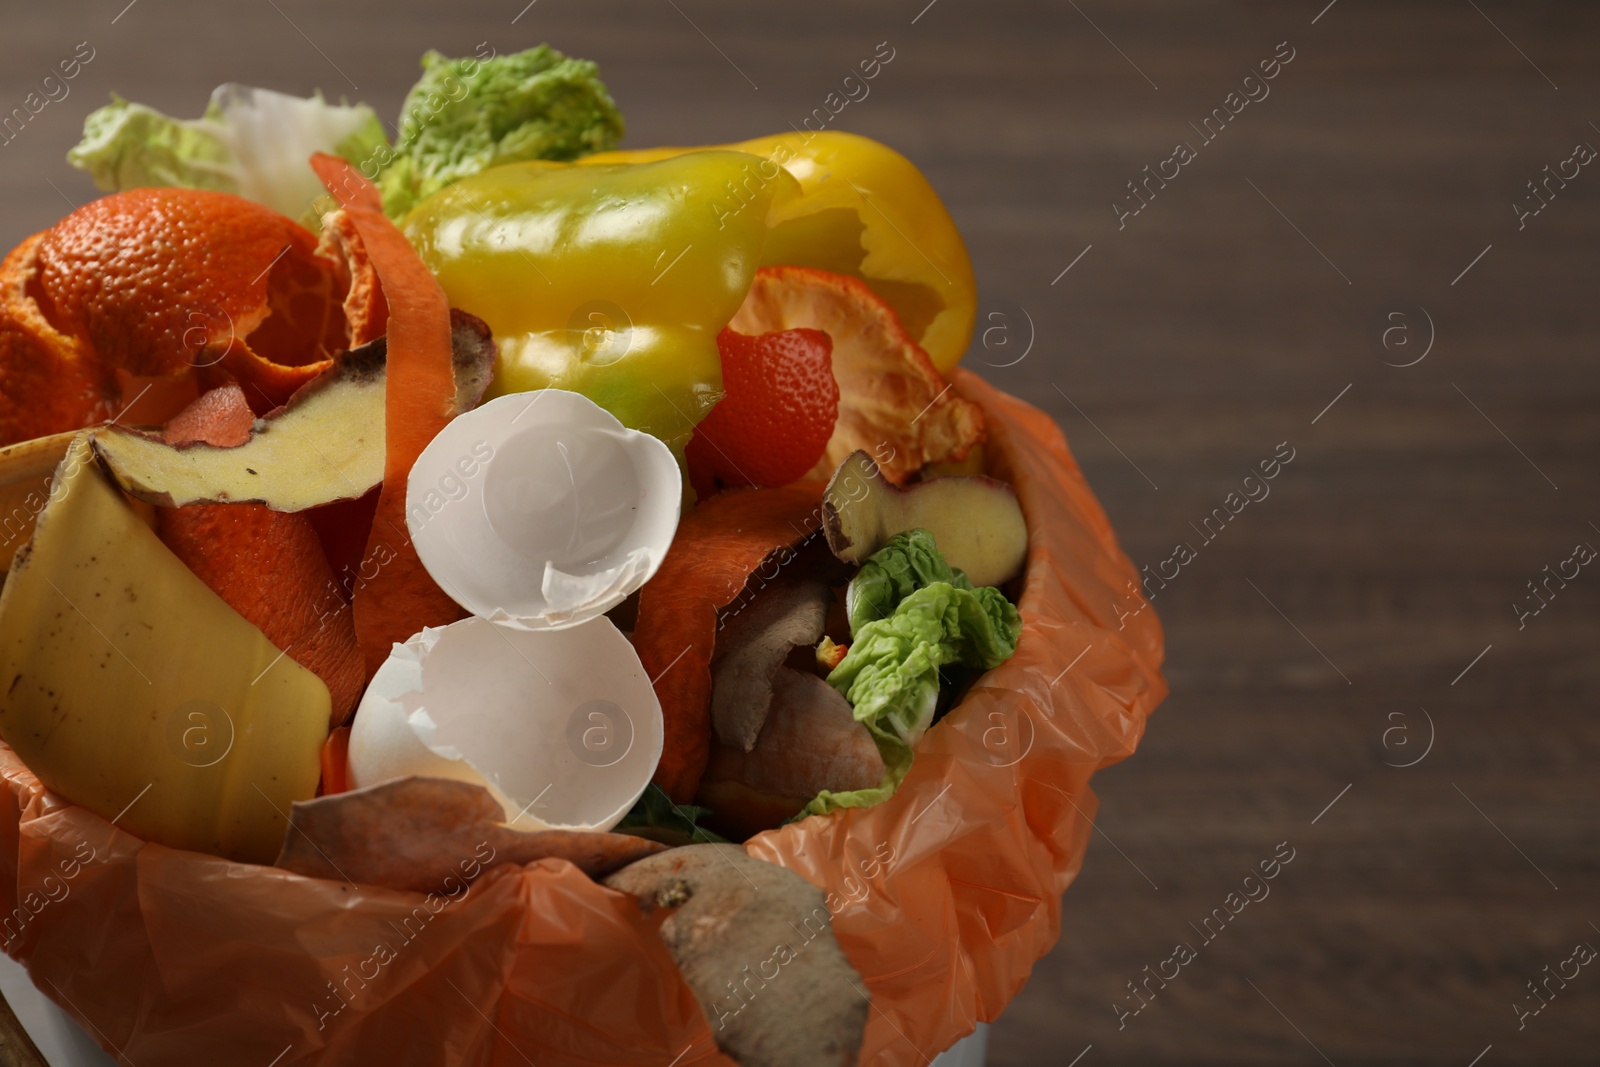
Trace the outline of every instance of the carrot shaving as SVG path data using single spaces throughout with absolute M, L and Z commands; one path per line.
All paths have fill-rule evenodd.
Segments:
M 230 381 L 198 396 L 167 422 L 162 434 L 163 441 L 171 445 L 202 443 L 216 447 L 239 447 L 250 440 L 254 419 L 254 415 L 244 392 L 237 383 Z
M 801 546 L 822 540 L 818 531 L 820 486 L 811 484 L 777 489 L 736 490 L 718 494 L 683 516 L 672 545 L 656 575 L 641 589 L 633 643 L 661 705 L 665 734 L 663 750 L 653 780 L 674 802 L 689 803 L 694 798 L 711 753 L 711 667 L 721 611 L 737 610 L 750 582 L 763 587 L 799 560 Z
M 321 754 L 322 779 L 319 795 L 328 796 L 348 791 L 348 749 L 351 730 L 350 726 L 340 726 L 331 731 Z
M 404 642 L 426 626 L 442 626 L 463 617 L 464 612 L 432 579 L 417 556 L 405 525 L 405 495 L 409 471 L 424 448 L 452 417 L 456 394 L 448 301 L 440 285 L 397 227 L 382 213 L 380 194 L 346 160 L 319 153 L 310 161 L 329 192 L 339 200 L 362 243 L 379 280 L 388 309 L 385 473 L 366 553 L 376 575 L 356 588 L 353 601 L 356 630 L 369 680 L 397 642 Z

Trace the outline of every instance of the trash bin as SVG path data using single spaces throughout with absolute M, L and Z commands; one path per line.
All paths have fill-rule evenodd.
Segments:
M 604 888 L 559 859 L 492 869 L 409 937 L 421 895 L 302 876 L 146 843 L 47 792 L 10 750 L 0 746 L 0 906 L 12 916 L 5 950 L 104 1047 L 141 1067 L 205 1061 L 269 1065 L 420 1063 L 418 1050 L 436 1050 L 438 1063 L 567 1066 L 722 1063 L 709 1022 L 633 899 Z M 1133 752 L 1149 714 L 1164 695 L 1160 626 L 1060 433 L 1048 416 L 958 369 L 953 387 L 986 410 L 989 472 L 1014 484 L 1030 529 L 1029 560 L 1019 599 L 1024 630 L 1013 659 L 985 675 L 919 745 L 915 763 L 894 797 L 875 807 L 804 819 L 746 842 L 751 855 L 788 867 L 825 891 L 835 935 L 870 992 L 872 1005 L 860 1063 L 910 1067 L 946 1047 L 952 1064 L 980 1063 L 985 1038 L 974 1025 L 997 1018 L 1061 931 L 1062 894 L 1080 869 L 1095 807 L 1089 776 Z M 378 943 L 392 946 L 388 958 L 373 964 Z

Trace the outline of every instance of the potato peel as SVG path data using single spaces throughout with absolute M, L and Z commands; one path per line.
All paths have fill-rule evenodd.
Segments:
M 566 859 L 593 878 L 601 878 L 645 856 L 666 850 L 666 845 L 631 835 L 580 831 L 515 831 L 503 825 L 503 808 L 482 785 L 450 779 L 412 776 L 293 804 L 290 820 L 291 830 L 274 865 L 307 876 L 410 891 L 454 893 L 450 879 L 462 887 L 489 868 L 504 863 L 524 864 L 550 858 Z
M 736 845 L 699 843 L 635 862 L 605 880 L 607 887 L 635 896 L 644 912 L 669 911 L 658 932 L 702 1008 L 720 1049 L 745 1067 L 847 1067 L 857 1063 L 871 1003 L 863 979 L 838 945 L 823 892 L 787 869 L 754 858 Z

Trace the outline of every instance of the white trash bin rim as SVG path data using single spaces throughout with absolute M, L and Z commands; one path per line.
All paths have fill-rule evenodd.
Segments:
M 987 1039 L 990 1024 L 979 1022 L 975 1031 L 932 1060 L 931 1067 L 984 1067 L 986 1059 Z

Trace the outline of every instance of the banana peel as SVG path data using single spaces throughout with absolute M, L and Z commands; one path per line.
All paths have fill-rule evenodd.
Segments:
M 292 804 L 315 795 L 330 709 L 329 691 L 316 675 L 293 662 L 217 596 L 165 547 L 97 465 L 87 432 L 70 441 L 30 541 L 14 558 L 0 600 L 0 735 L 49 789 L 149 841 L 249 862 L 272 864 L 284 839 Z
M 69 432 L 27 440 L 0 449 L 0 568 L 8 569 L 15 555 L 31 536 L 36 520 L 49 498 L 53 475 L 75 433 Z

